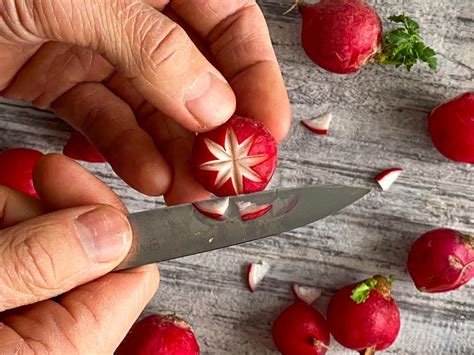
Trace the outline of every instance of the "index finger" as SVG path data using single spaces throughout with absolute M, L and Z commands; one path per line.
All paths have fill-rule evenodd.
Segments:
M 272 45 L 271 40 L 264 16 L 254 0 L 235 0 L 231 1 L 213 0 L 204 1 L 192 0 L 172 0 L 171 5 L 172 9 L 199 33 L 201 37 L 208 41 L 219 69 L 231 85 L 237 97 L 237 113 L 262 121 L 272 133 L 277 141 L 284 139 L 288 132 L 291 119 L 290 107 L 287 93 L 280 70 Z

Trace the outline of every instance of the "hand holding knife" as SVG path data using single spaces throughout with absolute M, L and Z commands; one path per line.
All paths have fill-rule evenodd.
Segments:
M 231 197 L 229 199 L 229 205 L 225 214 L 221 220 L 217 220 L 204 215 L 197 210 L 193 204 L 188 204 L 145 211 L 130 214 L 129 218 L 134 234 L 134 241 L 127 258 L 114 270 L 121 270 L 151 263 L 159 262 L 227 247 L 286 232 L 311 223 L 333 214 L 358 200 L 367 194 L 370 190 L 363 188 L 335 185 L 326 185 L 281 189 Z M 242 219 L 238 207 L 239 202 L 248 202 L 258 205 L 271 205 L 271 209 L 266 213 L 258 218 L 247 220 Z

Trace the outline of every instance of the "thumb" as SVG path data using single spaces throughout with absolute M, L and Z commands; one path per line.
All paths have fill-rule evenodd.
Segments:
M 92 280 L 112 270 L 125 256 L 131 244 L 132 236 L 131 228 L 124 214 L 113 207 L 99 206 L 91 206 L 64 210 L 38 217 L 0 231 L 0 308 L 0 312 L 54 297 Z
M 90 0 L 38 0 L 30 1 L 22 0 L 23 4 L 7 10 L 21 12 L 15 16 L 7 16 L 7 18 L 22 19 L 14 24 L 22 27 L 17 33 L 25 33 L 29 39 L 32 33 L 41 40 L 51 40 L 80 45 L 99 52 L 121 72 L 141 93 L 147 100 L 165 114 L 175 119 L 191 131 L 207 130 L 224 122 L 233 114 L 236 105 L 233 91 L 219 71 L 210 64 L 195 46 L 182 28 L 157 10 L 141 1 L 131 0 L 110 1 Z

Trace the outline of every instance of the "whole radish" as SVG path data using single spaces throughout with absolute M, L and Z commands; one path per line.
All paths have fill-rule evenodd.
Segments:
M 356 72 L 370 60 L 380 50 L 382 39 L 382 28 L 381 21 L 377 13 L 370 5 L 358 0 L 323 0 L 315 4 L 302 4 L 299 9 L 302 17 L 302 44 L 306 53 L 317 65 L 331 72 L 344 74 Z
M 405 65 L 408 70 L 419 60 L 426 62 L 433 70 L 437 65 L 435 53 L 431 48 L 424 46 L 418 33 L 419 26 L 416 22 L 404 15 L 389 17 L 390 21 L 403 24 L 403 28 L 399 28 L 383 36 L 381 20 L 375 9 L 362 0 L 322 0 L 313 4 L 307 4 L 302 0 L 297 0 L 295 6 L 298 6 L 302 19 L 301 39 L 303 48 L 310 59 L 319 66 L 331 72 L 342 74 L 347 74 L 356 72 L 369 62 L 375 62 L 397 66 Z
M 400 316 L 398 307 L 395 301 L 391 296 L 392 279 L 377 275 L 370 279 L 343 287 L 331 299 L 327 311 L 327 317 L 331 333 L 338 342 L 347 348 L 358 351 L 362 354 L 372 354 L 376 351 L 387 349 L 395 340 L 400 330 Z
M 218 196 L 228 196 L 249 193 L 263 190 L 270 181 L 276 168 L 277 160 L 277 146 L 276 142 L 270 133 L 262 124 L 251 119 L 234 115 L 224 124 L 208 132 L 202 133 L 197 135 L 194 143 L 192 157 L 192 164 L 195 178 L 209 191 Z
M 429 130 L 433 143 L 440 153 L 449 159 L 459 162 L 474 164 L 474 92 L 467 92 L 450 100 L 435 108 L 428 116 Z
M 157 354 L 164 355 L 196 355 L 200 354 L 200 349 L 192 330 L 187 322 L 173 315 L 166 315 L 166 316 L 154 314 L 147 317 L 136 323 L 129 332 L 114 354 L 117 355 L 153 355 Z
M 0 184 L 37 198 L 38 196 L 33 183 L 33 171 L 37 162 L 42 158 L 43 154 L 36 150 L 24 148 L 13 148 L 0 153 Z
M 418 238 L 412 245 L 409 253 L 407 266 L 410 274 L 417 288 L 423 292 L 443 292 L 456 289 L 470 281 L 474 276 L 474 237 L 459 232 L 451 229 L 440 228 L 425 233 Z
M 102 163 L 106 162 L 105 158 L 102 155 L 96 148 L 92 146 L 90 142 L 80 133 L 75 131 L 74 131 L 71 135 L 63 149 L 63 154 L 73 159 L 93 163 Z
M 289 306 L 278 316 L 273 325 L 272 334 L 275 345 L 280 352 L 285 355 L 321 355 L 325 354 L 328 348 L 330 340 L 330 336 L 326 320 L 316 309 L 305 303 L 299 301 Z

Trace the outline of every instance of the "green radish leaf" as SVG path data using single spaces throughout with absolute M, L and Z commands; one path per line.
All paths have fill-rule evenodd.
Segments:
M 405 30 L 403 29 L 397 29 L 388 33 L 386 37 L 386 40 L 390 43 L 397 46 L 407 45 L 410 43 L 410 39 L 406 34 Z
M 351 299 L 358 304 L 360 304 L 364 302 L 369 298 L 370 292 L 374 289 L 378 282 L 377 280 L 372 278 L 364 281 L 357 285 L 352 291 Z
M 425 47 L 423 51 L 423 53 L 421 57 L 420 55 L 420 59 L 428 64 L 428 66 L 432 69 L 436 69 L 437 67 L 437 59 L 435 51 L 431 48 L 427 47 Z
M 388 283 L 390 288 L 392 287 L 394 282 L 394 278 L 393 275 L 389 275 L 388 279 Z
M 387 33 L 384 37 L 382 49 L 380 53 L 375 57 L 375 61 L 384 64 L 393 65 L 397 67 L 405 66 L 408 71 L 419 61 L 425 62 L 432 69 L 436 69 L 437 65 L 436 52 L 431 48 L 426 46 L 423 42 L 418 32 L 419 26 L 417 22 L 407 16 L 403 15 L 393 16 L 389 17 L 389 20 L 395 23 L 403 24 L 403 27 L 395 29 Z
M 419 31 L 419 26 L 417 22 L 406 16 L 404 16 L 404 24 L 406 29 L 410 32 L 417 33 L 418 29 Z
M 390 16 L 388 19 L 392 22 L 399 23 L 403 23 L 406 29 L 413 32 L 418 32 L 416 31 L 420 28 L 419 27 L 418 23 L 409 17 L 402 14 L 403 15 L 394 16 Z

